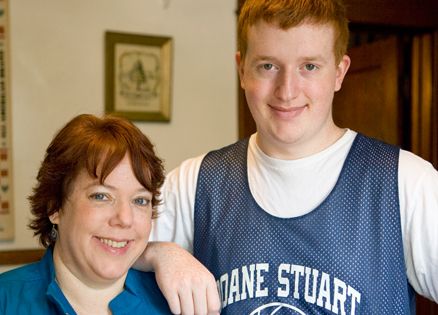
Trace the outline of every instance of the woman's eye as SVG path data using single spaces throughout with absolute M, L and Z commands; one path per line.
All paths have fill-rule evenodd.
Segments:
M 135 198 L 134 200 L 134 204 L 138 205 L 139 206 L 148 206 L 150 203 L 152 201 L 146 198 L 141 197 L 139 198 Z
M 317 69 L 317 66 L 313 64 L 306 64 L 305 67 L 306 70 L 309 71 L 313 71 Z
M 90 195 L 90 199 L 96 200 L 99 201 L 109 200 L 109 198 L 106 194 L 102 193 L 94 193 Z

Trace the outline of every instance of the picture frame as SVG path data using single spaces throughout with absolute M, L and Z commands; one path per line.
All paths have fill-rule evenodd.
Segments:
M 169 122 L 171 115 L 171 94 L 173 41 L 171 37 L 156 36 L 106 31 L 105 36 L 105 113 L 113 114 L 137 121 L 154 121 Z
M 13 178 L 12 141 L 12 122 L 11 113 L 12 109 L 11 96 L 11 81 L 10 77 L 11 71 L 11 66 L 10 45 L 11 41 L 10 22 L 10 1 L 4 0 L 0 2 L 0 110 L 1 114 L 0 125 L 0 180 L 1 184 L 0 195 L 0 241 L 13 241 L 16 235 L 15 226 L 15 211 L 13 201 Z

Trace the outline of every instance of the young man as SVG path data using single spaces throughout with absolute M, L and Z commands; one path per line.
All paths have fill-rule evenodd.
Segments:
M 249 139 L 185 162 L 168 176 L 163 193 L 165 203 L 154 235 L 156 240 L 176 242 L 189 251 L 212 272 L 219 289 L 223 314 L 409 314 L 415 310 L 414 291 L 438 302 L 438 230 L 435 226 L 438 221 L 438 173 L 429 163 L 410 153 L 366 137 L 351 130 L 339 128 L 332 119 L 332 101 L 335 92 L 339 90 L 351 61 L 345 54 L 348 40 L 348 30 L 343 4 L 338 0 L 247 0 L 239 17 L 239 50 L 236 57 L 241 82 L 258 131 Z M 159 283 L 174 313 L 199 314 L 215 311 L 217 307 L 211 277 L 184 252 L 176 262 L 175 255 L 166 255 L 166 251 L 179 251 L 173 245 L 155 243 L 143 257 L 155 267 Z

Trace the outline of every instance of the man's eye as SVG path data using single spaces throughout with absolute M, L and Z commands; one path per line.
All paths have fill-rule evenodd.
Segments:
M 109 198 L 106 194 L 102 193 L 94 193 L 90 195 L 90 199 L 96 200 L 100 201 L 109 200 Z
M 266 64 L 263 64 L 263 69 L 266 70 L 272 70 L 274 68 L 273 64 L 268 64 L 270 63 Z
M 138 205 L 139 206 L 148 206 L 150 203 L 152 201 L 146 198 L 141 197 L 139 198 L 134 199 L 134 204 Z
M 305 67 L 306 70 L 309 71 L 313 71 L 317 69 L 317 66 L 313 64 L 306 64 Z

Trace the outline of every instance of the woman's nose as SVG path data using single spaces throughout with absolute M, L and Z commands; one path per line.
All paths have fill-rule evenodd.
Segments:
M 111 223 L 112 225 L 116 225 L 124 227 L 128 227 L 132 225 L 133 219 L 133 210 L 132 210 L 130 202 L 122 201 L 117 201 L 114 206 L 115 207 L 113 216 L 111 219 Z

